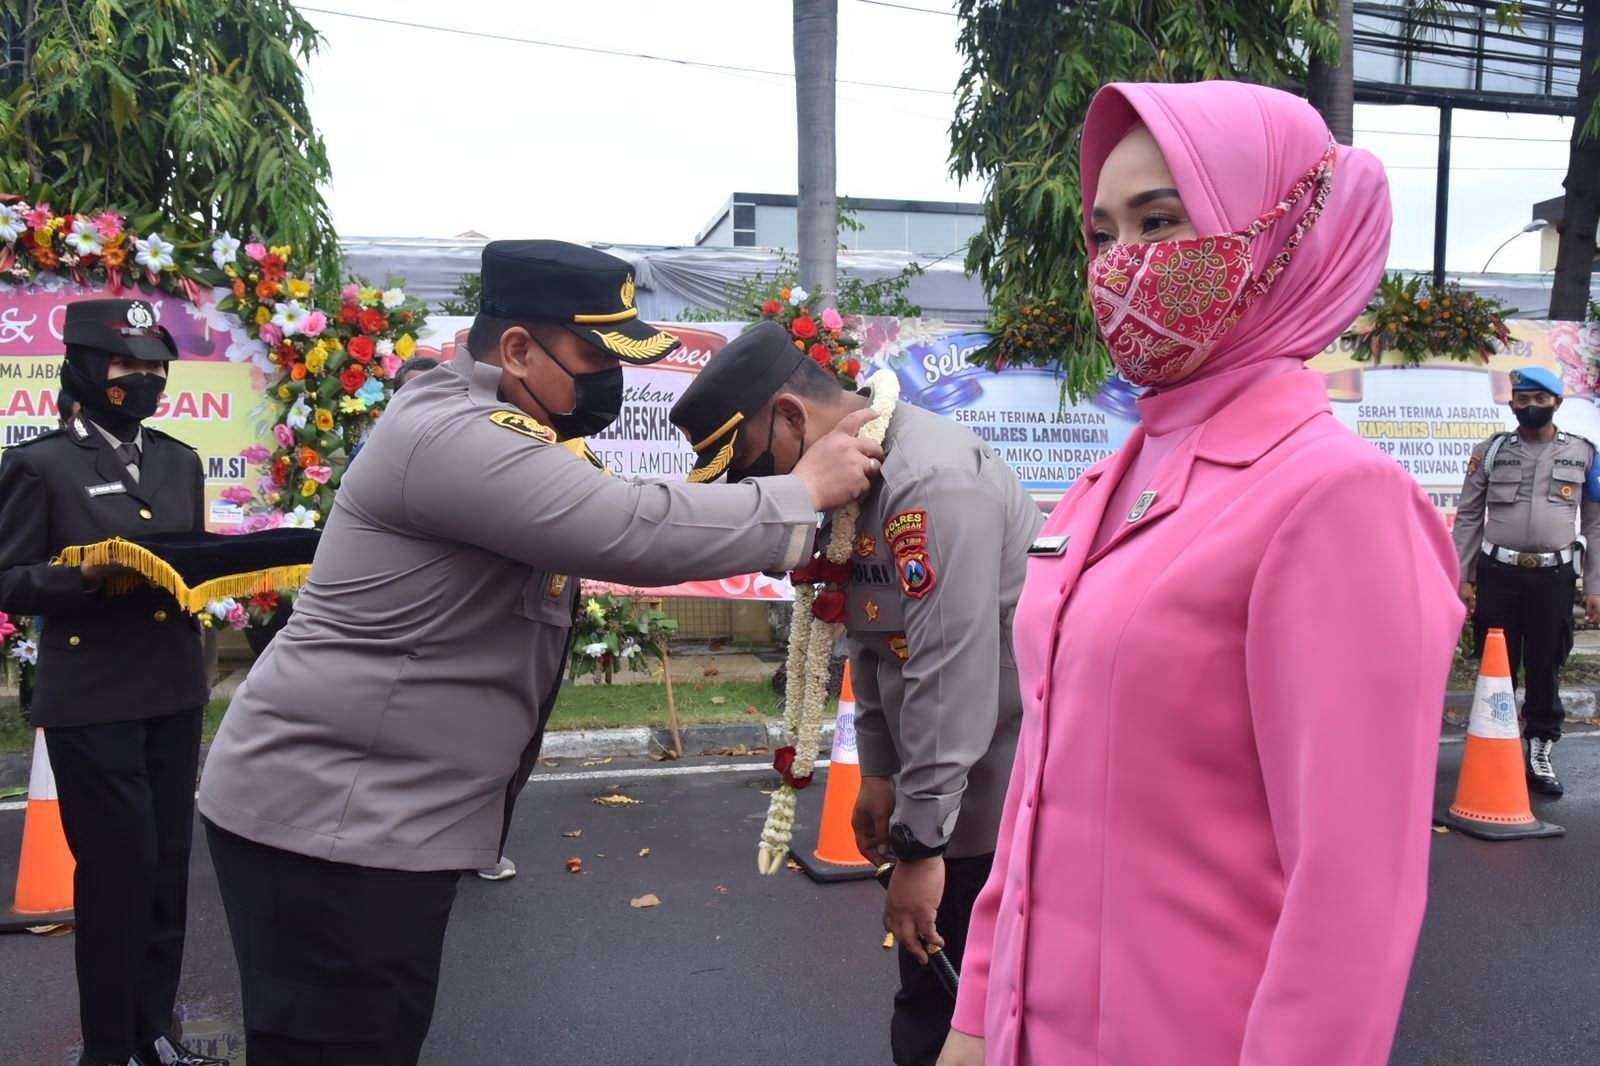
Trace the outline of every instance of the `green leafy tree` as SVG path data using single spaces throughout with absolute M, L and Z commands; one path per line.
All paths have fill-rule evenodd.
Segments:
M 1104 381 L 1110 367 L 1085 298 L 1087 257 L 1081 227 L 1078 143 L 1083 119 L 1094 92 L 1107 81 L 1223 78 L 1286 85 L 1305 79 L 1305 54 L 1337 54 L 1337 32 L 1317 11 L 1316 0 L 1237 0 L 1199 5 L 1185 0 L 959 0 L 959 48 L 964 60 L 952 133 L 952 171 L 956 177 L 989 185 L 983 228 L 970 245 L 966 266 L 980 277 L 994 310 L 994 341 L 975 357 L 982 364 L 1023 363 L 1062 368 L 1069 397 L 1090 396 Z
M 475 316 L 480 312 L 482 283 L 481 273 L 472 272 L 462 275 L 452 291 L 452 298 L 446 300 L 441 303 L 441 313 L 445 315 L 458 316 Z
M 306 107 L 303 63 L 318 47 L 320 36 L 288 0 L 0 0 L 0 26 L 7 40 L 0 64 L 0 189 L 51 202 L 59 210 L 115 208 L 137 219 L 159 211 L 165 235 L 196 243 L 221 230 L 293 245 L 297 256 L 316 264 L 320 277 L 331 283 L 339 279 L 337 239 L 319 185 L 329 177 L 329 160 Z

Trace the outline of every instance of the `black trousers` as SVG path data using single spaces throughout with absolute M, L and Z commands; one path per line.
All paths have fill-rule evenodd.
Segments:
M 901 985 L 895 997 L 891 1029 L 891 1048 L 895 1066 L 934 1066 L 948 1033 L 956 1002 L 940 982 L 932 967 L 922 965 L 902 945 L 898 950 Z M 973 906 L 989 876 L 994 856 L 990 854 L 945 860 L 946 885 L 936 916 L 937 929 L 945 941 L 944 952 L 959 972 Z
M 1577 575 L 1571 565 L 1527 570 L 1485 558 L 1479 559 L 1477 605 L 1474 618 L 1475 640 L 1481 652 L 1486 631 L 1495 627 L 1505 630 L 1512 676 L 1523 675 L 1525 737 L 1554 740 L 1560 737 L 1565 713 L 1559 698 L 1559 674 L 1574 644 L 1573 610 Z
M 197 709 L 147 720 L 45 729 L 46 746 L 56 781 L 63 826 L 77 865 L 74 878 L 75 952 L 85 1062 L 124 1063 L 143 1045 L 171 1031 L 185 940 L 188 874 L 202 712 Z
M 409 1066 L 416 1063 L 431 1022 L 447 923 L 460 871 L 413 872 L 371 868 L 326 861 L 267 847 L 206 823 L 207 836 L 239 968 L 248 1066 Z

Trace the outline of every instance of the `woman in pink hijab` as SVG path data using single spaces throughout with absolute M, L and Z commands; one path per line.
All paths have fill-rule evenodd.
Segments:
M 1332 418 L 1323 377 L 1303 367 L 1360 314 L 1383 271 L 1391 221 L 1385 173 L 1369 153 L 1333 145 L 1326 126 L 1304 101 L 1272 89 L 1216 82 L 1190 85 L 1116 84 L 1101 90 L 1087 116 L 1081 155 L 1095 313 L 1122 375 L 1150 390 L 1140 402 L 1141 427 L 1120 452 L 1087 473 L 1057 507 L 1036 544 L 1014 630 L 1026 713 L 992 874 L 973 914 L 959 1001 L 942 1066 L 1380 1066 L 1387 1060 L 1424 908 L 1435 766 L 1447 671 L 1462 618 L 1455 556 L 1443 524 L 1407 474 Z

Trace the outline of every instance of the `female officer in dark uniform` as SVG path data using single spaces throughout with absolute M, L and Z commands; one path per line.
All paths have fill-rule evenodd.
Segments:
M 145 301 L 101 299 L 70 304 L 65 315 L 63 384 L 82 406 L 60 429 L 7 449 L 0 459 L 0 610 L 43 618 L 32 718 L 44 730 L 67 839 L 75 857 L 76 959 L 84 1049 L 79 1066 L 164 1066 L 215 1062 L 186 1052 L 170 1035 L 185 934 L 187 877 L 202 712 L 209 694 L 197 625 L 168 593 L 143 584 L 114 596 L 106 586 L 128 580 L 112 568 L 52 566 L 51 559 L 67 546 L 204 529 L 203 467 L 192 448 L 140 423 L 155 412 L 177 347 Z

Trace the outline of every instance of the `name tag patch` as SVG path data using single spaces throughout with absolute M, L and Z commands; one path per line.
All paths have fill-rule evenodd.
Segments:
M 1036 539 L 1027 549 L 1027 556 L 1058 556 L 1063 555 L 1071 538 L 1068 534 L 1060 536 L 1043 536 Z
M 122 482 L 110 482 L 86 487 L 87 494 L 92 498 L 113 494 L 124 494 L 128 491 Z

